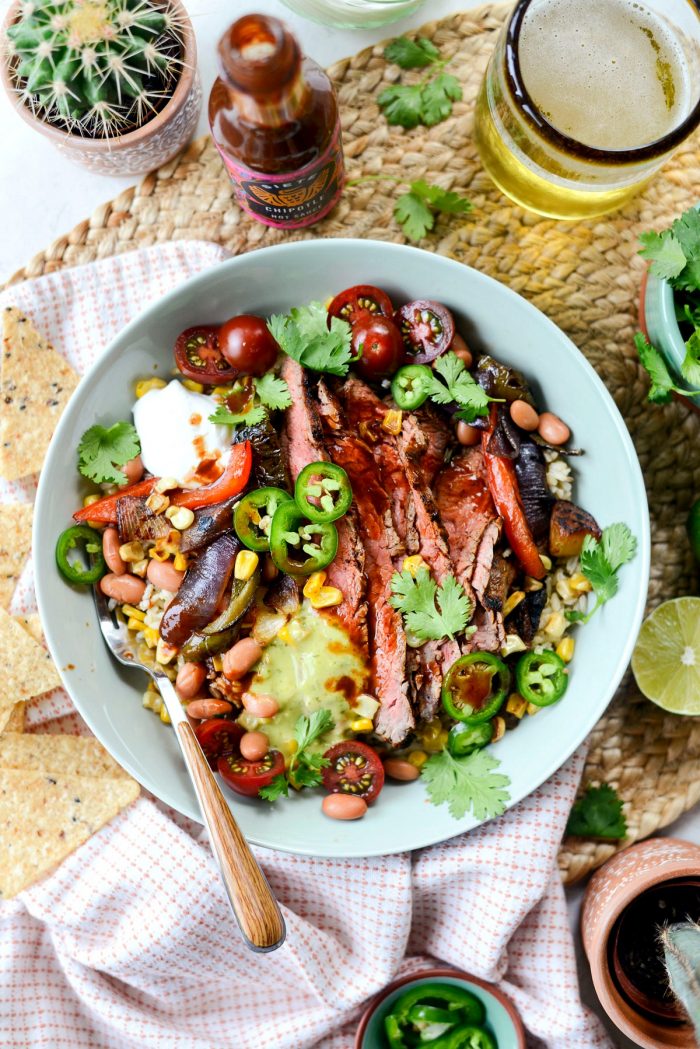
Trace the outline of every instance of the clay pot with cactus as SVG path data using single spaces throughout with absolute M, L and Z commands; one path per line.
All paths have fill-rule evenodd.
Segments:
M 169 160 L 188 140 L 194 131 L 201 106 L 201 89 L 196 69 L 196 46 L 191 24 L 179 0 L 24 0 L 11 8 L 4 26 L 2 73 L 3 84 L 15 103 L 19 115 L 48 137 L 59 150 L 95 172 L 117 175 L 141 174 Z

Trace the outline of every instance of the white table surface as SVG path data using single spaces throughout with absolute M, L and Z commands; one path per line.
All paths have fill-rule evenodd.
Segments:
M 69 230 L 101 203 L 110 199 L 134 180 L 91 175 L 62 157 L 14 113 L 4 93 L 0 91 L 0 128 L 2 132 L 2 148 L 0 152 L 0 199 L 2 206 L 0 233 L 0 284 L 56 238 Z M 277 0 L 251 0 L 250 4 L 241 0 L 225 3 L 214 0 L 186 0 L 197 35 L 200 68 L 206 97 L 215 76 L 215 45 L 224 28 L 237 16 L 252 10 L 277 15 L 285 19 L 298 36 L 305 51 L 323 65 L 327 65 L 368 45 L 434 18 L 478 6 L 483 0 L 427 0 L 421 10 L 391 26 L 373 30 L 341 30 L 323 27 L 295 15 Z M 582 953 L 578 931 L 578 915 L 583 888 L 573 888 L 568 894 L 570 919 L 576 938 L 582 996 L 602 1016 L 590 981 L 588 966 Z M 696 810 L 682 818 L 666 832 L 700 843 L 700 813 Z M 609 1025 L 614 1043 L 621 1049 L 635 1046 Z M 202 113 L 198 133 L 207 131 L 206 118 Z M 2 0 L 0 8 L 4 16 L 9 0 Z

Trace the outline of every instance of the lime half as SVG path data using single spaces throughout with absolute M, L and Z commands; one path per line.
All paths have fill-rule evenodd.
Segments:
M 632 667 L 638 687 L 645 696 L 666 711 L 683 715 L 700 715 L 700 597 L 682 597 L 660 604 L 643 624 L 632 656 Z

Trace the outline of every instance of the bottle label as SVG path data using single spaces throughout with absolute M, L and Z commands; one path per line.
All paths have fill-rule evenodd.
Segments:
M 247 212 L 266 225 L 283 229 L 294 229 L 311 225 L 327 214 L 336 203 L 342 190 L 344 178 L 344 165 L 339 122 L 337 124 L 329 145 L 318 159 L 298 170 L 280 175 L 264 175 L 234 161 L 222 152 L 222 157 L 231 177 L 237 202 Z

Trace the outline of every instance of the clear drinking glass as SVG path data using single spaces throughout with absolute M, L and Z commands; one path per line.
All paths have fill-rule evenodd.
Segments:
M 493 51 L 478 98 L 475 119 L 475 140 L 485 169 L 499 188 L 517 204 L 546 216 L 573 219 L 604 214 L 621 206 L 642 187 L 700 123 L 700 0 L 519 0 Z
M 315 21 L 340 28 L 372 28 L 387 24 L 414 12 L 423 4 L 426 0 L 283 0 L 287 7 L 299 14 Z

